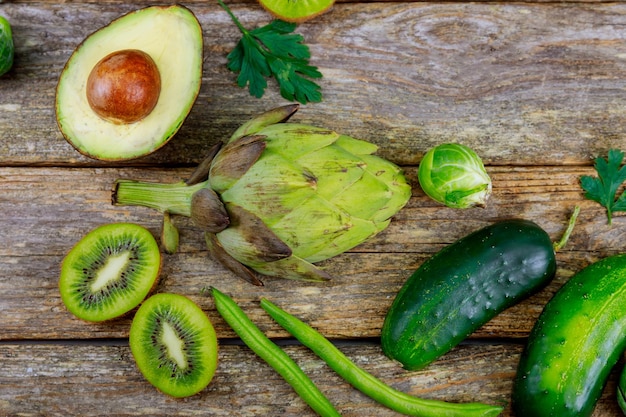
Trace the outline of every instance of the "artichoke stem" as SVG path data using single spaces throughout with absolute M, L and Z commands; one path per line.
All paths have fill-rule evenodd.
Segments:
M 193 196 L 198 190 L 208 187 L 208 180 L 191 186 L 187 185 L 183 182 L 169 184 L 155 183 L 123 179 L 116 181 L 114 187 L 112 195 L 112 204 L 120 206 L 141 206 L 151 208 L 163 213 L 168 212 L 176 215 L 191 216 L 191 204 Z

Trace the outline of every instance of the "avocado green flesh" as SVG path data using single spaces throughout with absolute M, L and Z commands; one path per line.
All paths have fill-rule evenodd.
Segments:
M 58 125 L 65 138 L 81 153 L 90 157 L 103 160 L 123 160 L 136 158 L 153 152 L 162 146 L 176 133 L 191 109 L 199 91 L 202 73 L 203 47 L 202 29 L 192 12 L 182 6 L 161 7 L 155 6 L 135 11 L 123 16 L 89 36 L 76 50 L 69 59 L 62 73 L 57 87 L 56 108 Z M 86 97 L 86 85 L 88 77 L 95 64 L 110 53 L 126 49 L 139 49 L 150 55 L 158 67 L 161 78 L 161 92 L 156 106 L 148 116 L 134 123 L 126 124 L 116 124 L 99 117 L 91 108 Z

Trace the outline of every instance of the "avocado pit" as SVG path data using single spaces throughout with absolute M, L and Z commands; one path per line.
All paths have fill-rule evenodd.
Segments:
M 70 145 L 84 156 L 104 161 L 126 161 L 146 156 L 161 148 L 173 138 L 189 114 L 199 93 L 203 71 L 203 32 L 199 21 L 189 9 L 180 5 L 151 6 L 128 12 L 87 36 L 73 51 L 60 74 L 56 90 L 55 113 L 59 130 Z
M 153 59 L 145 52 L 135 49 L 128 49 L 114 52 L 104 57 L 95 65 L 90 73 L 87 81 L 86 92 L 88 102 L 93 111 L 102 118 L 117 124 L 127 124 L 136 122 L 144 118 L 151 113 L 158 101 L 161 89 L 161 80 L 158 68 Z

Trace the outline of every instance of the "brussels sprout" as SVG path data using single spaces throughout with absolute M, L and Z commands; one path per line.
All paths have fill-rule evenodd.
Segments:
M 434 200 L 452 208 L 484 207 L 487 200 L 491 193 L 492 185 L 491 180 L 485 169 L 481 159 L 471 148 L 460 144 L 449 143 L 439 145 L 429 150 L 425 155 L 419 166 L 418 177 L 420 185 L 425 193 Z

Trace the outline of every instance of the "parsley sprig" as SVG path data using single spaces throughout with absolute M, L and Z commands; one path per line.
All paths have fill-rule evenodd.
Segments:
M 310 102 L 318 102 L 322 101 L 321 87 L 310 79 L 322 78 L 322 74 L 316 67 L 309 64 L 310 52 L 302 35 L 292 33 L 296 27 L 296 23 L 290 23 L 277 19 L 262 27 L 252 30 L 247 30 L 222 0 L 218 0 L 219 5 L 227 12 L 242 34 L 241 38 L 234 49 L 227 56 L 228 62 L 227 66 L 232 71 L 238 73 L 237 83 L 241 88 L 248 86 L 249 93 L 258 98 L 262 97 L 267 86 L 266 78 L 274 77 L 278 83 L 282 97 L 291 101 L 297 101 L 303 104 Z
M 624 153 L 616 149 L 609 149 L 607 161 L 600 157 L 596 158 L 594 166 L 598 174 L 598 177 L 586 176 L 581 176 L 581 187 L 586 191 L 585 196 L 586 198 L 597 202 L 606 208 L 607 216 L 609 226 L 612 222 L 612 213 L 618 211 L 626 211 L 626 191 L 622 191 L 621 195 L 616 198 L 616 194 L 619 188 L 626 180 L 626 166 L 621 167 L 624 156 Z

